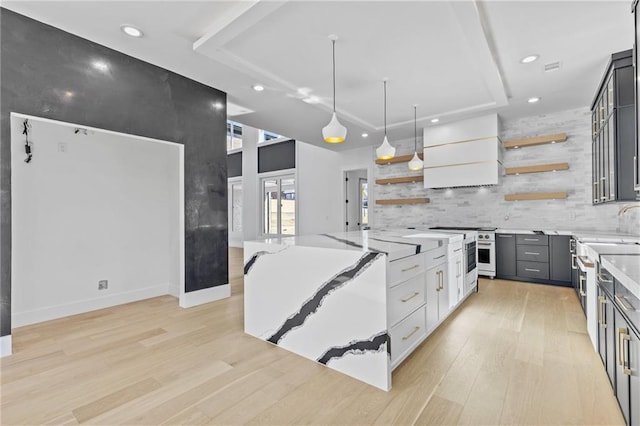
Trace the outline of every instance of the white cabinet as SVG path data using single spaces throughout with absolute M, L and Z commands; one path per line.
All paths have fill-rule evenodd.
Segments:
M 448 274 L 447 262 L 441 262 L 426 271 L 426 324 L 428 332 L 432 330 L 446 317 L 450 310 L 449 291 L 449 283 L 447 282 Z
M 461 241 L 449 244 L 448 255 L 448 283 L 449 305 L 451 310 L 457 305 L 463 297 L 465 276 L 464 268 L 463 247 L 463 242 Z

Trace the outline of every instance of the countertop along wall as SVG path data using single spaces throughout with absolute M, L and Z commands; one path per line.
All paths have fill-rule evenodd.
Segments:
M 504 228 L 549 229 L 588 229 L 605 232 L 616 231 L 640 235 L 639 209 L 634 209 L 619 217 L 618 210 L 629 203 L 617 203 L 595 206 L 591 205 L 591 154 L 590 113 L 587 107 L 550 114 L 534 116 L 511 120 L 502 120 L 502 141 L 527 137 L 565 132 L 568 136 L 567 142 L 504 151 L 503 160 L 505 167 L 561 162 L 568 162 L 570 169 L 566 171 L 503 176 L 500 184 L 496 186 L 425 190 L 422 182 L 409 184 L 375 185 L 377 199 L 427 197 L 432 201 L 428 204 L 406 205 L 375 205 L 373 212 L 378 227 L 431 226 L 437 225 L 446 226 L 494 226 Z M 549 200 L 509 202 L 504 200 L 504 194 L 527 192 L 550 192 L 565 191 L 569 194 L 567 200 Z M 374 166 L 374 178 L 402 176 L 422 173 L 410 172 L 406 163 Z M 397 149 L 397 156 L 413 152 L 413 139 L 391 142 Z

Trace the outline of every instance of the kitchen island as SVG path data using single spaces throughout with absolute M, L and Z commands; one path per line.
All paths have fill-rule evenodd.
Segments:
M 436 326 L 449 312 L 448 298 L 440 291 L 446 288 L 446 252 L 448 239 L 414 230 L 360 231 L 248 241 L 244 243 L 245 303 L 245 332 L 384 390 L 391 389 L 391 371 L 428 336 L 426 295 L 429 290 L 429 282 L 433 282 L 434 300 L 441 294 L 447 305 Z M 430 312 L 439 311 L 437 304 Z

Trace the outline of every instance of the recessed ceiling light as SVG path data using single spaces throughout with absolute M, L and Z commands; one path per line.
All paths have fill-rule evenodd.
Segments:
M 261 84 L 257 84 L 252 86 L 253 90 L 257 91 L 259 92 L 264 90 L 265 89 L 264 86 L 260 85 Z
M 439 118 L 433 118 L 435 119 L 431 119 L 431 123 L 435 123 L 439 122 Z
M 542 99 L 539 97 L 531 97 L 533 98 L 529 98 L 527 102 L 530 103 L 536 103 Z
M 119 28 L 127 35 L 133 37 L 139 38 L 143 36 L 143 32 L 139 29 L 130 25 L 123 25 Z
M 524 64 L 532 63 L 532 62 L 536 61 L 539 57 L 539 55 L 529 55 L 523 58 L 522 58 L 520 62 Z
M 316 104 L 320 102 L 320 100 L 317 96 L 313 95 L 301 99 L 303 100 L 303 102 L 310 104 Z
M 368 137 L 368 133 L 362 133 L 362 135 L 360 135 L 364 138 L 367 138 Z

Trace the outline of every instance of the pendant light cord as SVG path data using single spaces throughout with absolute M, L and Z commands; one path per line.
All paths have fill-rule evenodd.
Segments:
M 333 111 L 335 114 L 336 110 L 336 102 L 335 97 L 336 99 L 336 84 L 335 63 L 335 40 L 332 40 L 333 61 Z
M 414 151 L 417 152 L 417 108 L 418 107 L 414 106 Z
M 384 85 L 384 130 L 385 138 L 387 135 L 387 93 L 386 88 L 387 84 L 386 80 L 383 81 Z

